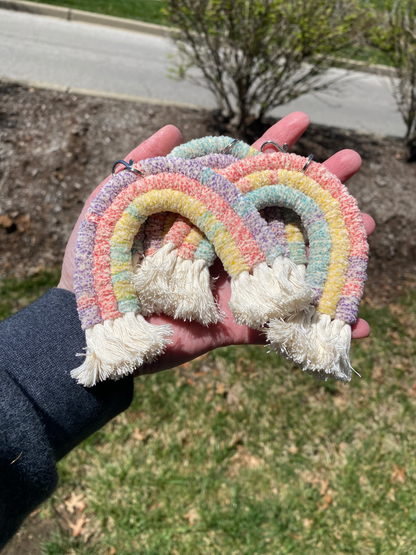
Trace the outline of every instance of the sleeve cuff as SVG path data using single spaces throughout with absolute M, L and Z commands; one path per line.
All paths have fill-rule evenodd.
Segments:
M 6 372 L 0 370 L 0 550 L 15 533 L 25 517 L 50 495 L 55 488 L 58 480 L 54 457 L 43 426 L 40 421 L 33 406 Z
M 129 376 L 119 381 L 107 381 L 87 389 L 76 383 L 69 373 L 81 363 L 77 353 L 83 353 L 86 345 L 85 338 L 78 317 L 75 294 L 63 289 L 52 289 L 33 304 L 0 324 L 0 368 L 6 371 L 14 382 L 31 402 L 36 413 L 43 426 L 54 456 L 58 459 L 62 457 L 83 440 L 129 406 L 133 396 L 133 377 Z

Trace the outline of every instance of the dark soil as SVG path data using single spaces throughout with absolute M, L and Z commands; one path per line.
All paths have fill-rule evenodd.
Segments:
M 0 276 L 11 275 L 20 277 L 34 274 L 43 268 L 57 266 L 61 263 L 66 242 L 85 200 L 100 181 L 108 175 L 115 160 L 124 157 L 131 149 L 169 122 L 181 128 L 185 141 L 208 134 L 233 133 L 210 112 L 165 106 L 157 106 L 25 88 L 0 83 Z M 389 138 L 381 138 L 333 128 L 312 125 L 292 150 L 303 155 L 314 153 L 316 161 L 322 161 L 343 148 L 353 148 L 363 157 L 363 168 L 347 183 L 351 192 L 357 199 L 362 210 L 371 214 L 377 222 L 377 230 L 370 239 L 371 253 L 367 294 L 378 300 L 386 300 L 401 292 L 407 281 L 413 282 L 416 268 L 416 165 L 404 162 L 400 140 Z M 256 138 L 274 121 L 270 120 L 264 125 L 250 131 L 252 140 Z

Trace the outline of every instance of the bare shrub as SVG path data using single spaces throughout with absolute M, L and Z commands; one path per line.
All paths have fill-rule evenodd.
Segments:
M 167 0 L 166 14 L 170 23 L 177 29 L 171 33 L 180 53 L 175 66 L 175 73 L 180 78 L 186 77 L 192 81 L 207 86 L 213 93 L 223 116 L 230 119 L 242 134 L 252 119 L 260 119 L 273 108 L 286 103 L 306 93 L 321 90 L 328 86 L 328 80 L 323 81 L 322 76 L 328 69 L 334 56 L 350 52 L 360 37 L 366 11 L 358 6 L 354 0 Z M 198 68 L 203 77 L 196 77 L 192 68 Z
M 389 55 L 392 63 L 396 68 L 396 76 L 392 81 L 394 93 L 398 108 L 406 125 L 406 134 L 404 138 L 405 144 L 409 150 L 409 158 L 416 161 L 416 4 L 415 0 L 399 0 L 388 3 L 388 10 L 384 20 L 374 33 L 374 41 L 379 48 Z

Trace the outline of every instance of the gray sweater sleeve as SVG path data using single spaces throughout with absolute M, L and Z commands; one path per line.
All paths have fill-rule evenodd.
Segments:
M 133 393 L 133 380 L 130 376 L 117 382 L 109 381 L 88 389 L 77 384 L 70 376 L 70 371 L 82 362 L 76 353 L 82 353 L 85 346 L 85 336 L 79 322 L 74 295 L 66 290 L 53 289 L 33 304 L 12 317 L 0 323 L 0 549 L 5 545 L 27 515 L 53 492 L 57 483 L 56 461 L 60 459 L 80 442 L 130 405 Z

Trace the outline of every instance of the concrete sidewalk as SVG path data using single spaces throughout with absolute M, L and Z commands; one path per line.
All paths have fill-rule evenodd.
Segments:
M 0 76 L 13 80 L 24 80 L 71 89 L 117 97 L 133 97 L 139 101 L 168 102 L 211 108 L 216 106 L 210 90 L 183 82 L 178 83 L 168 78 L 169 56 L 174 55 L 175 49 L 168 38 L 48 17 L 0 9 Z M 280 117 L 294 110 L 302 110 L 309 114 L 313 122 L 371 133 L 402 136 L 405 129 L 391 93 L 389 78 L 360 72 L 332 69 L 326 79 L 340 79 L 336 87 L 327 92 L 304 96 L 273 111 L 273 115 Z

